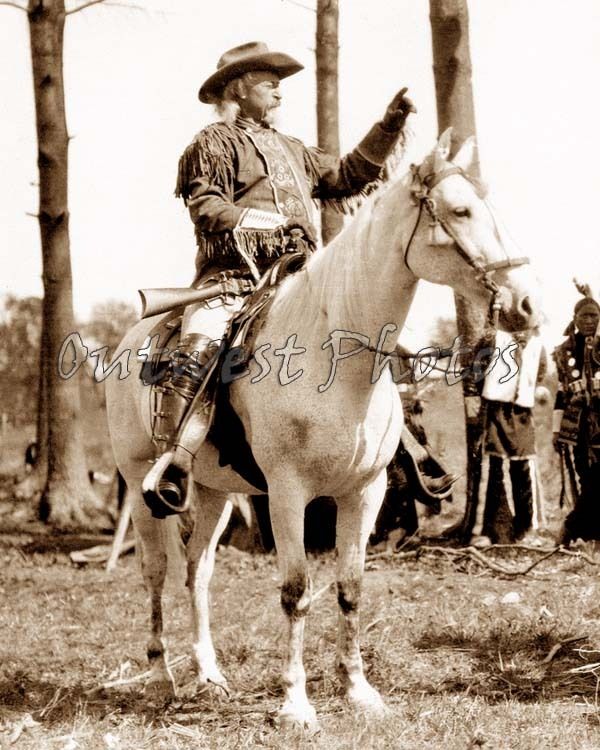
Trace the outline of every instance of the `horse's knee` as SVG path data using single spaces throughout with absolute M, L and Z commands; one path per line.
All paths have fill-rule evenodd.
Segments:
M 341 580 L 337 582 L 337 597 L 339 606 L 344 614 L 350 614 L 358 611 L 361 594 L 361 580 L 356 578 Z
M 166 578 L 168 560 L 166 553 L 162 552 L 158 553 L 152 553 L 142 549 L 141 558 L 141 564 L 142 576 L 151 590 L 162 589 Z
M 296 571 L 287 577 L 282 586 L 281 593 L 281 605 L 286 615 L 291 618 L 297 618 L 305 616 L 308 612 L 310 607 L 312 590 L 312 583 L 306 571 Z

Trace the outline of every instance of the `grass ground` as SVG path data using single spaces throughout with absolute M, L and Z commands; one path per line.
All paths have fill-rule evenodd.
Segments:
M 105 684 L 144 673 L 148 615 L 147 600 L 135 559 L 127 556 L 109 578 L 99 566 L 75 567 L 67 551 L 83 544 L 80 538 L 48 535 L 48 531 L 32 523 L 9 524 L 10 485 L 4 485 L 0 510 L 0 747 L 28 750 L 120 750 L 204 748 L 397 748 L 401 750 L 532 749 L 590 750 L 600 748 L 600 719 L 596 662 L 600 662 L 600 586 L 597 575 L 600 558 L 588 544 L 588 558 L 555 554 L 525 576 L 502 576 L 468 558 L 426 553 L 417 558 L 373 558 L 366 573 L 362 621 L 363 654 L 370 681 L 382 692 L 392 712 L 376 725 L 351 715 L 338 691 L 334 667 L 336 601 L 330 588 L 314 604 L 308 623 L 305 660 L 310 694 L 320 717 L 321 731 L 313 737 L 280 735 L 270 719 L 280 700 L 279 678 L 282 632 L 276 566 L 273 556 L 254 556 L 228 548 L 219 551 L 213 590 L 215 643 L 233 694 L 227 702 L 191 695 L 185 686 L 190 680 L 188 610 L 185 590 L 172 586 L 166 596 L 166 633 L 180 694 L 175 704 L 155 707 L 143 697 L 143 680 L 105 688 Z M 424 418 L 431 442 L 453 472 L 464 470 L 460 394 L 456 388 L 432 391 Z M 547 411 L 538 410 L 538 440 L 551 534 L 560 522 L 555 464 L 549 441 Z M 111 461 L 102 418 L 86 421 L 86 441 L 91 468 L 108 472 Z M 0 466 L 4 474 L 19 468 L 29 433 L 23 430 L 4 437 Z M 520 570 L 537 559 L 538 552 L 495 549 L 485 554 Z M 310 559 L 316 591 L 335 579 L 332 555 Z M 445 505 L 443 515 L 425 522 L 437 530 L 461 516 L 464 499 L 459 485 L 454 505 Z
M 230 700 L 221 702 L 190 695 L 184 687 L 190 678 L 187 598 L 184 589 L 171 585 L 166 596 L 166 632 L 171 660 L 185 657 L 175 670 L 180 696 L 168 707 L 154 707 L 143 698 L 142 683 L 102 688 L 105 683 L 144 672 L 148 614 L 146 596 L 134 557 L 123 558 L 116 572 L 109 578 L 99 566 L 74 567 L 65 552 L 71 540 L 56 538 L 53 546 L 33 531 L 0 535 L 1 594 L 5 604 L 0 615 L 0 746 L 28 749 L 55 748 L 70 750 L 165 748 L 247 748 L 259 747 L 448 749 L 489 748 L 589 750 L 600 747 L 600 715 L 597 702 L 598 680 L 589 664 L 600 660 L 600 589 L 596 567 L 581 557 L 553 556 L 524 577 L 499 576 L 474 562 L 425 553 L 418 561 L 383 558 L 370 561 L 366 575 L 362 621 L 363 650 L 368 677 L 386 698 L 392 715 L 376 724 L 352 716 L 338 693 L 334 667 L 336 604 L 332 588 L 317 599 L 309 617 L 305 659 L 310 694 L 320 717 L 321 731 L 313 737 L 282 736 L 271 724 L 270 715 L 278 706 L 280 657 L 283 646 L 275 557 L 255 556 L 225 547 L 219 551 L 213 590 L 213 632 L 220 659 L 233 691 Z M 332 555 L 310 559 L 316 591 L 335 579 Z M 538 552 L 498 550 L 487 553 L 508 566 L 523 568 Z M 585 673 L 571 673 L 572 668 L 587 665 Z

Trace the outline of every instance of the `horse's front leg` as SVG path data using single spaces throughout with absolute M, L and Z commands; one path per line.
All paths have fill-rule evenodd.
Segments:
M 314 728 L 317 722 L 315 711 L 306 694 L 306 676 L 303 664 L 303 643 L 305 618 L 310 608 L 312 588 L 304 547 L 304 522 L 305 508 L 309 498 L 302 492 L 300 481 L 269 482 L 269 504 L 272 528 L 276 547 L 281 580 L 281 603 L 287 623 L 287 651 L 282 678 L 284 693 L 284 702 L 277 715 L 281 726 Z
M 132 519 L 137 533 L 140 550 L 142 573 L 145 585 L 150 597 L 151 611 L 151 632 L 147 647 L 147 656 L 150 668 L 150 676 L 146 684 L 146 694 L 155 699 L 167 701 L 175 697 L 175 689 L 173 677 L 168 665 L 167 653 L 163 637 L 163 623 L 162 596 L 167 570 L 168 525 L 176 523 L 176 519 L 158 520 L 152 517 L 151 513 L 143 501 L 140 480 L 128 486 L 140 486 L 132 502 Z
M 336 536 L 338 557 L 337 568 L 337 592 L 339 608 L 339 622 L 337 652 L 338 669 L 349 703 L 358 710 L 370 713 L 381 714 L 385 712 L 385 705 L 378 691 L 370 685 L 364 674 L 359 639 L 359 612 L 366 545 L 384 497 L 386 486 L 386 470 L 360 494 L 336 498 L 338 507 Z
M 215 553 L 218 542 L 230 518 L 232 506 L 227 494 L 195 486 L 195 515 L 192 535 L 187 545 L 188 571 L 187 585 L 189 589 L 191 599 L 193 642 L 193 659 L 197 674 L 197 686 L 204 689 L 211 684 L 219 686 L 227 693 L 227 683 L 218 666 L 210 632 L 209 609 L 209 587 L 214 569 Z

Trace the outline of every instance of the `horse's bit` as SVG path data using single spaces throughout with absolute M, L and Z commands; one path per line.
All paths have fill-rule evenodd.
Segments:
M 414 180 L 419 184 L 412 191 L 414 199 L 418 202 L 419 210 L 416 222 L 407 244 L 404 259 L 405 264 L 410 271 L 408 260 L 410 248 L 420 222 L 424 206 L 431 219 L 430 227 L 440 226 L 453 241 L 459 254 L 475 272 L 475 278 L 492 294 L 491 311 L 492 325 L 497 328 L 500 308 L 502 304 L 500 288 L 493 278 L 493 274 L 498 270 L 526 265 L 530 262 L 528 257 L 506 258 L 506 260 L 483 264 L 470 254 L 461 244 L 449 225 L 437 214 L 435 201 L 430 194 L 431 190 L 447 177 L 454 174 L 459 174 L 473 184 L 468 175 L 458 166 L 453 166 L 440 172 L 427 175 L 424 179 L 420 175 L 417 166 L 411 165 Z

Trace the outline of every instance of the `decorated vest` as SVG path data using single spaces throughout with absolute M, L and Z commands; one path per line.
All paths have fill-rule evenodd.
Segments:
M 240 208 L 254 208 L 313 223 L 312 191 L 319 181 L 318 167 L 307 148 L 298 140 L 281 134 L 271 128 L 258 126 L 240 118 L 234 125 L 215 123 L 202 130 L 180 159 L 175 195 L 188 200 L 192 192 L 191 186 L 196 178 L 202 178 L 217 189 L 226 199 Z M 243 252 L 258 261 L 278 256 L 283 252 L 283 232 L 258 229 L 235 233 L 231 231 L 209 234 L 196 227 L 196 238 L 200 256 L 203 261 L 224 257 L 233 262 L 240 259 L 236 243 L 244 243 Z
M 553 356 L 556 364 L 563 401 L 562 407 L 563 411 L 559 436 L 562 441 L 574 444 L 580 443 L 582 433 L 590 446 L 600 447 L 600 337 L 587 337 L 584 341 L 579 333 L 571 336 L 553 352 Z

